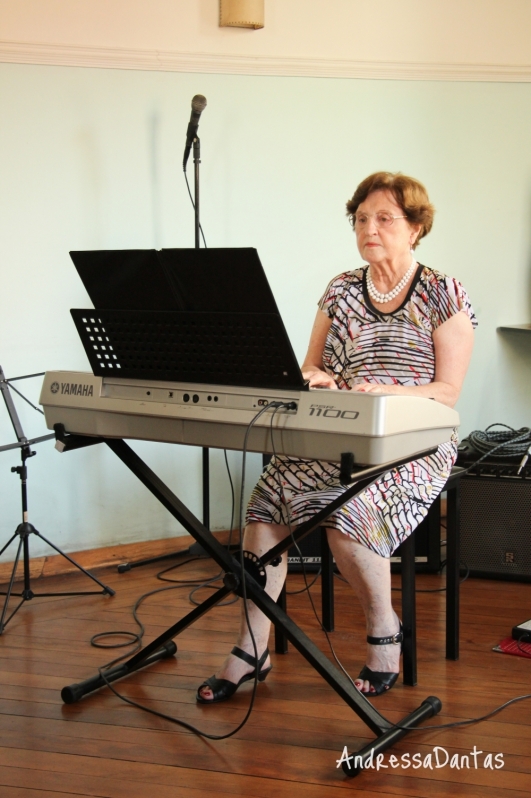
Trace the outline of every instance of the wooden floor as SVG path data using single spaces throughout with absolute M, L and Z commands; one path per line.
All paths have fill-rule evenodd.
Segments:
M 90 636 L 101 631 L 135 629 L 130 608 L 140 595 L 163 585 L 154 578 L 159 567 L 151 565 L 121 575 L 109 567 L 97 575 L 116 590 L 116 595 L 34 599 L 24 604 L 0 638 L 0 795 L 4 798 L 99 796 L 107 798 L 193 798 L 239 795 L 266 798 L 326 798 L 351 792 L 371 796 L 527 798 L 531 792 L 531 700 L 519 702 L 487 722 L 450 730 L 414 732 L 385 754 L 386 769 L 365 771 L 355 779 L 346 779 L 336 764 L 345 745 L 353 751 L 368 743 L 373 735 L 291 647 L 287 656 L 273 655 L 273 670 L 266 683 L 260 685 L 251 719 L 233 738 L 212 742 L 125 704 L 106 689 L 68 707 L 61 702 L 60 688 L 94 674 L 111 656 L 90 646 Z M 492 653 L 492 647 L 509 634 L 513 624 L 531 618 L 531 585 L 469 579 L 462 587 L 461 661 L 444 660 L 444 593 L 419 593 L 418 602 L 420 657 L 418 687 L 398 685 L 373 703 L 389 720 L 398 722 L 431 694 L 440 697 L 444 709 L 430 724 L 441 724 L 482 715 L 511 698 L 531 691 L 531 660 Z M 237 623 L 237 606 L 217 607 L 178 638 L 178 655 L 116 684 L 125 695 L 193 724 L 212 735 L 226 734 L 238 724 L 247 710 L 251 687 L 245 684 L 233 701 L 214 707 L 198 706 L 194 700 L 197 684 L 213 672 L 233 641 Z M 363 663 L 363 623 L 359 607 L 346 585 L 336 582 L 336 631 L 332 636 L 339 657 L 353 675 Z M 145 643 L 162 632 L 189 610 L 188 589 L 179 588 L 150 597 L 139 610 L 147 628 Z M 326 652 L 327 645 L 310 610 L 306 594 L 288 598 L 291 615 Z M 84 575 L 46 577 L 33 581 L 34 592 L 91 588 Z M 175 572 L 175 578 L 205 578 L 215 573 L 211 561 L 201 560 Z M 419 587 L 441 587 L 445 579 L 436 575 L 419 577 Z M 404 769 L 399 756 L 420 754 L 422 767 Z M 502 769 L 484 767 L 486 754 L 504 754 Z M 434 757 L 437 745 L 441 763 L 448 753 L 448 764 L 437 769 Z M 290 590 L 302 586 L 300 576 L 289 576 Z M 394 753 L 400 766 L 392 768 L 388 757 Z M 319 605 L 319 584 L 311 591 Z M 481 752 L 474 768 L 473 748 Z M 450 762 L 462 762 L 463 768 L 450 767 Z

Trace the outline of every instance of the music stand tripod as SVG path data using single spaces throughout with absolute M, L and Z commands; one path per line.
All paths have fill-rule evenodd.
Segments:
M 8 541 L 0 551 L 0 557 L 13 541 L 18 537 L 19 541 L 16 555 L 7 590 L 0 590 L 0 595 L 6 596 L 0 619 L 0 636 L 4 631 L 5 627 L 25 602 L 36 597 L 48 597 L 103 594 L 114 595 L 115 591 L 105 585 L 92 574 L 40 533 L 28 520 L 28 507 L 27 486 L 28 470 L 26 461 L 37 453 L 30 448 L 35 444 L 56 437 L 52 434 L 30 439 L 25 437 L 10 391 L 10 383 L 0 365 L 0 389 L 17 438 L 17 442 L 0 447 L 0 452 L 16 448 L 20 450 L 22 464 L 11 468 L 11 472 L 19 475 L 21 483 L 22 521 Z M 101 591 L 51 592 L 35 594 L 31 588 L 30 575 L 30 560 L 29 541 L 30 535 L 35 535 L 46 543 L 53 549 L 101 587 Z M 13 588 L 21 552 L 23 556 L 23 590 L 19 593 L 14 593 Z M 6 620 L 11 596 L 22 598 Z M 40 376 L 43 374 L 32 374 L 25 377 L 12 378 L 11 381 Z M 12 386 L 17 393 L 35 409 L 39 410 Z

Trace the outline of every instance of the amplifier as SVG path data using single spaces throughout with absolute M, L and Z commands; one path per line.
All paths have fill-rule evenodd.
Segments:
M 531 457 L 527 462 L 522 471 L 518 474 L 522 457 L 523 456 L 519 455 L 508 457 L 500 450 L 498 455 L 489 456 L 476 465 L 477 461 L 482 457 L 481 453 L 474 449 L 466 437 L 459 446 L 456 465 L 465 468 L 471 468 L 470 475 L 504 478 L 503 477 L 520 480 L 531 480 Z
M 468 567 L 471 576 L 494 579 L 531 582 L 531 477 L 516 477 L 517 467 L 499 463 L 486 464 L 484 468 L 478 467 L 473 474 L 464 475 L 461 479 L 461 496 L 460 529 L 461 540 L 460 561 Z M 506 476 L 499 476 L 501 471 Z
M 440 550 L 440 498 L 437 498 L 431 507 L 427 517 L 414 532 L 416 572 L 421 573 L 433 573 L 439 571 L 441 565 Z M 309 573 L 316 572 L 321 568 L 321 549 L 320 528 L 312 532 L 298 544 L 303 558 L 305 570 Z M 299 555 L 293 545 L 288 551 L 288 572 L 301 572 L 302 568 Z M 391 557 L 391 572 L 400 572 L 401 565 L 400 546 Z

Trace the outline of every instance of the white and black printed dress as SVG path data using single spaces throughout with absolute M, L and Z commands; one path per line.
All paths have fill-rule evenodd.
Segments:
M 339 389 L 349 389 L 354 385 L 364 383 L 413 386 L 431 383 L 435 376 L 433 331 L 457 312 L 466 312 L 475 327 L 477 323 L 466 292 L 459 282 L 432 269 L 419 265 L 407 297 L 399 308 L 390 313 L 379 311 L 371 303 L 366 286 L 366 267 L 339 275 L 328 286 L 318 306 L 332 319 L 324 350 L 323 361 L 326 372 L 333 376 Z M 457 436 L 455 432 L 450 441 L 440 445 L 436 453 L 387 472 L 360 495 L 329 517 L 325 526 L 338 529 L 381 556 L 388 557 L 425 517 L 431 504 L 443 488 L 457 456 Z M 263 473 L 252 494 L 247 511 L 247 521 L 297 525 L 307 520 L 345 490 L 339 481 L 339 468 L 332 463 L 276 455 Z

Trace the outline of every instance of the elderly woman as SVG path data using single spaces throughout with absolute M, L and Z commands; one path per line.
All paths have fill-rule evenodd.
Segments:
M 346 206 L 360 253 L 368 265 L 332 279 L 321 299 L 302 372 L 312 387 L 426 397 L 453 407 L 458 398 L 471 355 L 476 320 L 464 288 L 454 279 L 416 262 L 414 252 L 422 238 L 431 231 L 434 212 L 422 183 L 399 173 L 378 172 L 363 180 Z M 456 458 L 457 440 L 455 435 L 439 447 L 436 453 L 388 472 L 327 520 L 328 540 L 337 565 L 358 596 L 366 619 L 367 643 L 366 663 L 355 682 L 361 692 L 374 696 L 389 690 L 398 679 L 402 637 L 401 625 L 391 603 L 390 555 L 421 521 L 446 482 Z M 342 492 L 337 464 L 278 456 L 273 459 L 256 486 L 248 508 L 244 548 L 261 556 L 289 534 L 289 525 L 300 524 Z M 199 686 L 197 701 L 210 704 L 230 698 L 241 684 L 257 676 L 262 682 L 271 669 L 268 647 L 270 621 L 249 601 L 248 614 L 259 657 L 257 661 L 243 612 L 238 642 L 217 674 Z M 286 577 L 287 559 L 285 554 L 279 567 L 267 567 L 267 593 L 276 600 Z

